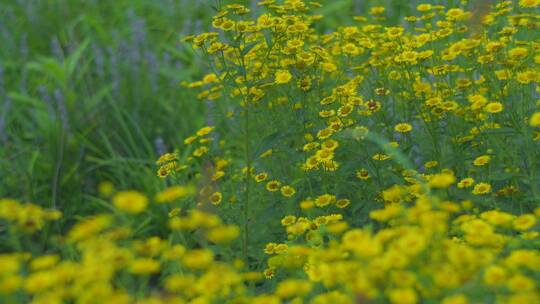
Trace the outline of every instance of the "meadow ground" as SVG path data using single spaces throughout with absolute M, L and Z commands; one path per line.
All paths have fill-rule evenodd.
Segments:
M 0 303 L 447 303 L 540 303 L 540 247 L 538 218 L 540 214 L 540 88 L 539 0 L 489 1 L 272 1 L 141 1 L 19 0 L 0 3 Z

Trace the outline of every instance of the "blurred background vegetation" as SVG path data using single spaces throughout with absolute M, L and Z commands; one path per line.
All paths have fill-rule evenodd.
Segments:
M 103 203 L 94 195 L 98 181 L 109 180 L 119 188 L 136 188 L 150 193 L 163 185 L 155 176 L 154 160 L 162 153 L 173 150 L 186 135 L 203 125 L 205 120 L 205 104 L 196 100 L 192 93 L 179 86 L 179 82 L 192 80 L 204 74 L 204 63 L 188 48 L 179 42 L 183 35 L 207 31 L 217 0 L 0 0 L 0 169 L 0 197 L 12 197 L 34 202 L 49 207 L 58 207 L 66 214 L 82 214 Z M 420 1 L 380 0 L 323 0 L 324 7 L 317 12 L 326 16 L 320 31 L 340 25 L 341 20 L 351 20 L 346 16 L 365 15 L 373 5 L 381 5 L 390 9 L 385 13 L 390 24 L 401 16 L 409 14 Z M 223 3 L 242 3 L 256 9 L 255 1 L 219 1 Z

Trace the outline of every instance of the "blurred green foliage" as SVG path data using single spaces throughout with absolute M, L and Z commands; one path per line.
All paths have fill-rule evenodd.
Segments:
M 147 1 L 19 0 L 0 2 L 0 36 L 3 44 L 0 50 L 0 144 L 0 195 L 38 202 L 46 206 L 56 206 L 69 214 L 94 207 L 93 199 L 86 194 L 95 192 L 97 181 L 110 180 L 120 187 L 154 188 L 158 182 L 155 176 L 153 161 L 157 155 L 169 150 L 187 133 L 202 123 L 204 106 L 178 84 L 200 74 L 200 63 L 190 50 L 183 47 L 179 41 L 184 34 L 205 30 L 213 11 L 201 1 Z

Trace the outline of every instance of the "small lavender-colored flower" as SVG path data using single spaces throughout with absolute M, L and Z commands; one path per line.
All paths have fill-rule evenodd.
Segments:
M 194 33 L 199 34 L 203 32 L 204 31 L 203 29 L 203 25 L 201 20 L 196 20 L 195 23 L 194 29 Z
M 9 110 L 10 111 L 12 103 L 11 99 L 8 97 L 6 97 L 2 106 L 0 114 L 0 142 L 5 143 L 6 143 L 8 139 L 8 135 L 6 129 L 6 121 Z
M 4 70 L 1 64 L 0 65 L 0 99 L 2 99 L 4 97 L 5 93 L 4 73 Z
M 354 11 L 357 15 L 358 14 L 362 13 L 364 0 L 354 0 L 354 5 L 353 3 Z
M 119 65 L 118 61 L 117 54 L 113 49 L 112 47 L 108 47 L 107 50 L 108 55 L 109 59 L 109 69 L 110 71 L 112 95 L 116 98 L 119 96 L 120 78 L 119 73 Z
M 150 51 L 146 51 L 144 54 L 145 59 L 147 67 L 148 67 L 148 76 L 152 93 L 154 93 L 157 91 L 158 79 L 159 75 L 158 74 L 159 70 L 158 69 L 159 67 L 157 58 L 154 52 Z
M 51 51 L 54 57 L 55 57 L 59 60 L 63 61 L 65 59 L 61 44 L 59 40 L 55 35 L 50 41 Z
M 182 27 L 181 36 L 184 36 L 188 34 L 189 33 L 193 33 L 194 31 L 192 29 L 192 20 L 189 18 L 185 18 L 185 19 L 184 23 Z
M 253 18 L 257 18 L 259 7 L 258 2 L 260 1 L 256 0 L 251 0 L 251 6 L 252 14 Z
M 41 99 L 46 104 L 49 115 L 52 119 L 56 119 L 56 113 L 53 106 L 50 95 L 49 96 L 47 88 L 43 85 L 40 85 L 37 89 Z
M 64 98 L 61 90 L 57 88 L 54 92 L 54 97 L 59 114 L 59 117 L 62 123 L 62 128 L 63 126 L 64 131 L 68 132 L 69 131 L 69 127 L 68 116 L 66 105 L 64 101 Z
M 165 154 L 167 150 L 163 139 L 160 135 L 159 137 L 155 138 L 154 142 L 155 150 L 157 155 L 161 155 Z
M 92 51 L 94 55 L 95 70 L 96 74 L 99 78 L 103 78 L 104 76 L 104 55 L 102 50 L 98 45 L 94 44 L 92 46 Z
M 162 61 L 161 59 L 162 65 L 167 67 L 170 66 L 171 61 L 171 57 L 170 53 L 165 51 L 165 52 L 162 53 Z
M 19 51 L 21 58 L 26 59 L 29 57 L 28 38 L 28 37 L 27 33 L 22 33 L 21 38 L 20 36 Z

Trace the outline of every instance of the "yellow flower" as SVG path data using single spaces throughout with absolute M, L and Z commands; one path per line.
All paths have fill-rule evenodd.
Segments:
M 338 200 L 337 200 L 335 204 L 337 208 L 338 208 L 342 209 L 347 207 L 351 203 L 349 199 L 340 199 Z
M 517 47 L 508 51 L 508 56 L 512 59 L 520 59 L 525 57 L 528 55 L 529 51 L 527 48 L 521 47 Z
M 275 247 L 274 252 L 277 254 L 281 254 L 287 252 L 288 250 L 289 249 L 287 244 L 277 244 Z
M 281 190 L 281 194 L 286 197 L 292 197 L 296 192 L 296 191 L 293 187 L 289 186 L 284 186 L 279 190 Z
M 324 207 L 331 204 L 331 203 L 335 202 L 335 196 L 328 194 L 323 194 L 315 199 L 315 202 L 314 202 L 317 207 Z
M 214 192 L 210 197 L 209 199 L 211 204 L 215 205 L 219 205 L 221 203 L 222 199 L 222 194 L 219 192 Z
M 330 62 L 326 62 L 322 64 L 322 68 L 325 72 L 330 73 L 331 73 L 337 70 L 337 69 L 336 65 Z
M 275 73 L 275 83 L 278 84 L 284 84 L 289 82 L 292 78 L 292 76 L 290 72 L 286 70 L 280 70 Z
M 213 126 L 207 126 L 198 130 L 196 133 L 197 136 L 201 137 L 206 135 L 213 131 L 216 128 Z
M 129 272 L 133 273 L 134 274 L 151 274 L 159 272 L 160 268 L 160 262 L 149 258 L 139 258 L 132 261 L 129 266 Z
M 141 212 L 145 210 L 148 204 L 148 200 L 147 197 L 140 193 L 135 191 L 123 191 L 117 193 L 113 198 L 113 204 L 119 209 L 124 211 L 128 213 L 136 214 Z
M 346 43 L 342 48 L 343 53 L 349 55 L 358 55 L 361 53 L 361 49 L 352 43 Z
M 302 47 L 304 45 L 304 41 L 300 39 L 294 39 L 287 41 L 287 47 L 294 49 Z
M 442 304 L 465 304 L 469 303 L 465 295 L 461 294 L 457 294 L 455 295 L 449 296 L 444 298 L 441 303 Z
M 278 296 L 283 299 L 290 298 L 296 296 L 302 296 L 307 294 L 311 291 L 312 287 L 310 282 L 301 280 L 293 279 L 286 279 L 278 284 L 275 293 Z
M 532 8 L 535 7 L 540 6 L 540 0 L 520 0 L 519 3 L 520 7 Z
M 191 136 L 187 137 L 186 140 L 185 138 L 183 142 L 185 142 L 183 143 L 187 145 L 191 144 L 197 140 L 197 137 L 195 136 Z
M 452 8 L 447 11 L 446 16 L 448 20 L 457 20 L 459 21 L 467 19 L 472 15 L 468 12 L 466 12 L 459 8 Z
M 269 182 L 266 184 L 266 189 L 271 192 L 275 192 L 279 190 L 280 190 L 280 188 L 281 182 L 277 181 L 278 180 L 274 180 Z
M 520 292 L 532 290 L 535 286 L 535 282 L 532 279 L 520 274 L 516 274 L 510 278 L 509 279 L 506 283 L 507 287 L 512 291 L 522 291 Z
M 266 279 L 270 279 L 274 277 L 275 273 L 275 269 L 274 267 L 270 267 L 268 268 L 263 271 L 263 275 Z
M 388 296 L 392 304 L 414 304 L 418 302 L 418 297 L 416 293 L 413 289 L 409 288 L 403 288 L 401 289 L 393 289 L 388 292 Z
M 404 29 L 401 27 L 390 27 L 386 29 L 386 33 L 389 39 L 394 39 L 401 36 L 403 33 Z
M 434 188 L 446 188 L 453 184 L 456 180 L 454 175 L 452 174 L 448 174 L 442 173 L 440 174 L 432 175 L 429 181 L 429 185 Z
M 322 148 L 327 150 L 334 151 L 339 145 L 340 144 L 336 141 L 331 139 L 327 139 L 321 146 Z
M 507 273 L 505 269 L 499 266 L 493 265 L 487 268 L 484 273 L 483 280 L 486 285 L 490 285 L 493 286 L 503 284 L 506 279 L 506 277 Z
M 390 159 L 391 157 L 388 155 L 380 153 L 378 153 L 372 156 L 372 158 L 373 160 L 382 161 Z
M 104 197 L 109 197 L 114 193 L 115 189 L 115 188 L 112 182 L 106 181 L 102 181 L 104 182 L 100 182 L 98 186 L 98 193 Z
M 419 12 L 423 12 L 431 10 L 433 8 L 431 4 L 421 4 L 416 7 L 416 8 Z
M 220 226 L 213 228 L 206 232 L 206 238 L 210 241 L 217 244 L 226 243 L 231 241 L 237 238 L 240 234 L 240 230 L 237 226 L 233 225 L 227 225 L 223 226 Z
M 437 166 L 438 166 L 438 162 L 436 161 L 429 161 L 425 163 L 424 166 L 426 168 L 433 168 Z
M 503 110 L 503 106 L 501 103 L 497 102 L 490 102 L 492 103 L 488 103 L 484 108 L 485 111 L 489 113 L 498 113 L 502 111 Z
M 43 270 L 49 268 L 50 268 L 55 265 L 56 265 L 60 258 L 58 255 L 51 254 L 49 255 L 40 256 L 31 261 L 30 267 L 32 271 Z
M 182 257 L 181 261 L 184 266 L 191 269 L 200 270 L 205 269 L 211 265 L 214 260 L 214 255 L 212 251 L 208 249 L 197 249 L 186 252 Z
M 384 13 L 385 9 L 385 7 L 383 6 L 375 6 L 370 9 L 369 13 L 373 15 L 379 15 L 383 13 Z
M 527 230 L 533 227 L 536 223 L 536 217 L 532 214 L 524 214 L 514 219 L 513 224 L 514 229 L 518 230 L 523 231 Z
M 265 152 L 261 153 L 260 157 L 263 158 L 265 158 L 271 156 L 273 154 L 273 150 L 271 149 L 266 150 Z
M 299 203 L 301 209 L 305 209 L 304 210 L 313 208 L 314 204 L 314 201 L 311 199 L 307 199 L 302 201 Z
M 362 180 L 366 180 L 370 178 L 369 172 L 365 169 L 361 169 L 357 171 L 356 172 L 356 177 Z
M 412 126 L 410 124 L 406 123 L 398 123 L 394 128 L 395 131 L 402 133 L 406 133 L 411 131 L 412 130 Z
M 482 195 L 491 192 L 491 185 L 488 183 L 487 183 L 481 182 L 483 183 L 479 183 L 474 186 L 472 193 L 476 195 Z
M 182 186 L 176 185 L 178 186 L 173 186 L 166 189 L 162 191 L 157 194 L 156 195 L 155 199 L 157 203 L 167 203 L 172 202 L 178 199 L 180 199 L 192 194 L 194 190 L 190 187 Z
M 264 173 L 260 173 L 254 176 L 255 180 L 255 181 L 259 183 L 264 181 L 268 178 L 268 174 L 263 172 Z
M 476 166 L 483 166 L 489 163 L 491 158 L 489 155 L 483 155 L 478 157 L 473 161 L 473 164 Z
M 539 127 L 540 125 L 540 112 L 535 112 L 531 117 L 529 121 L 530 126 L 535 127 Z
M 193 152 L 193 156 L 198 157 L 200 157 L 207 153 L 209 149 L 208 148 L 208 147 L 203 146 L 198 148 Z
M 295 223 L 296 221 L 296 217 L 292 215 L 287 215 L 289 216 L 285 216 L 281 221 L 281 224 L 284 226 L 289 226 Z

